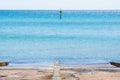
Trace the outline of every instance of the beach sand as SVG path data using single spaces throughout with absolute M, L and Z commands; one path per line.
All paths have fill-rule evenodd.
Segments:
M 69 67 L 60 67 L 60 76 L 61 80 L 120 80 L 120 68 L 117 68 L 113 66 L 73 66 Z M 0 80 L 53 80 L 53 69 L 52 65 L 51 67 L 44 67 L 36 66 L 38 67 L 32 66 L 20 66 L 22 67 L 14 66 L 10 66 L 6 67 L 0 67 Z

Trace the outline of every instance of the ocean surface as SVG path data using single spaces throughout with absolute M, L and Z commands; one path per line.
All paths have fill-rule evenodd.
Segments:
M 62 17 L 60 20 L 60 15 L 59 10 L 0 10 L 0 61 L 8 61 L 10 62 L 10 66 L 19 66 L 30 65 L 37 66 L 39 65 L 44 66 L 48 65 L 49 66 L 53 65 L 56 60 L 60 61 L 61 65 L 70 65 L 68 66 L 76 65 L 74 66 L 81 65 L 104 65 L 109 64 L 109 61 L 116 61 L 120 62 L 120 11 L 118 10 L 100 10 L 102 11 L 96 10 L 63 10 L 62 13 Z

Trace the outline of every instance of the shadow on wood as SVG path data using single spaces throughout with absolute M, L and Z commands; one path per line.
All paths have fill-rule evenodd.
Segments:
M 118 62 L 110 62 L 111 65 L 118 67 L 120 67 L 120 63 Z

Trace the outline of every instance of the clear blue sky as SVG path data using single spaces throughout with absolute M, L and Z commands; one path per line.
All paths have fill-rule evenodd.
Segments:
M 58 9 L 60 8 L 65 9 L 120 9 L 120 0 L 0 0 L 0 9 Z

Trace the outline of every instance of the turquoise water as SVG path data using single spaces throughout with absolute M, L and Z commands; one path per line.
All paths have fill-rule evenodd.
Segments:
M 53 63 L 57 60 L 59 60 L 62 65 L 101 65 L 108 64 L 110 60 L 111 61 L 120 61 L 120 11 L 111 11 L 113 10 L 107 11 L 98 11 L 94 10 L 88 11 L 87 10 L 75 11 L 69 10 L 63 11 L 62 18 L 60 21 L 59 11 L 55 10 L 0 10 L 0 61 L 9 61 L 11 66 L 12 65 L 53 65 Z

